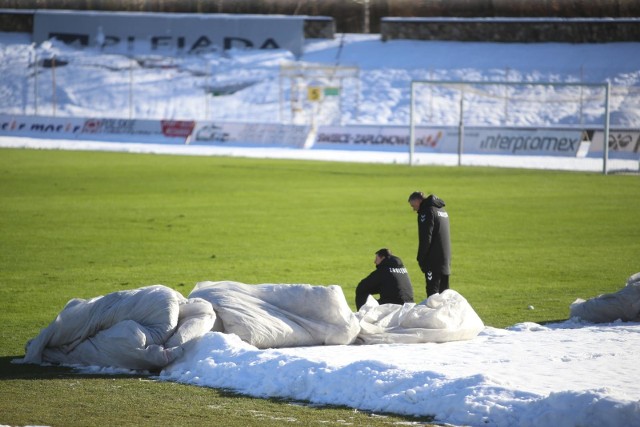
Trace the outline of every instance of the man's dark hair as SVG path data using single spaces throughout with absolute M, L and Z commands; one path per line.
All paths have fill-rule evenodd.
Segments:
M 380 257 L 387 258 L 392 255 L 390 250 L 386 248 L 381 248 L 383 249 L 378 250 L 375 254 L 379 256 Z
M 411 194 L 408 199 L 409 203 L 410 202 L 413 200 L 420 199 L 424 199 L 424 195 L 423 192 L 417 191 L 416 191 L 412 193 Z

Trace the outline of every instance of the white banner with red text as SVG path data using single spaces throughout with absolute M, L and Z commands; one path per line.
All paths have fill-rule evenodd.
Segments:
M 58 139 L 111 141 L 118 142 L 167 143 L 184 143 L 195 127 L 195 121 L 167 120 L 149 120 L 127 119 L 61 117 L 7 115 L 0 115 L 0 135 Z

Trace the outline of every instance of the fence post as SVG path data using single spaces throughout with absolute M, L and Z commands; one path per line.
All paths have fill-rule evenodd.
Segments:
M 608 174 L 608 158 L 609 144 L 610 110 L 610 89 L 611 83 L 608 81 L 605 86 L 605 109 L 604 126 L 603 149 L 603 174 L 606 175 Z
M 409 144 L 410 148 L 409 153 L 409 166 L 413 166 L 414 151 L 415 139 L 415 133 L 414 110 L 415 96 L 414 87 L 414 83 L 412 80 L 411 84 L 410 103 L 409 119 L 410 117 L 410 137 Z
M 463 149 L 464 119 L 463 117 L 464 113 L 464 88 L 461 90 L 460 103 L 459 125 L 458 132 L 458 166 L 461 166 L 462 162 L 461 163 Z
M 132 120 L 133 116 L 133 62 L 134 62 L 132 57 L 130 57 L 129 60 L 129 119 Z
M 56 79 L 55 70 L 56 66 L 55 55 L 53 55 L 51 60 L 52 80 L 52 116 L 55 117 L 56 115 Z
M 38 116 L 38 58 L 37 52 L 34 48 L 34 115 Z

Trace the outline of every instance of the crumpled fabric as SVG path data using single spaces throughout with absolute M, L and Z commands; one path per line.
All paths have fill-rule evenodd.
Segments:
M 579 318 L 584 321 L 595 323 L 610 323 L 618 320 L 625 321 L 640 321 L 640 272 L 629 277 L 624 288 L 614 293 L 603 294 L 597 297 L 586 300 L 578 298 L 570 305 L 570 318 Z
M 155 285 L 132 290 L 115 292 L 88 300 L 72 299 L 51 323 L 36 337 L 27 343 L 25 357 L 18 361 L 24 363 L 51 363 L 71 365 L 102 366 L 141 370 L 152 370 L 164 367 L 183 354 L 185 344 L 211 330 L 215 320 L 215 313 L 209 303 L 203 300 L 185 298 L 178 292 L 162 285 Z
M 271 348 L 323 345 L 340 345 L 351 344 L 355 339 L 360 329 L 356 318 L 347 303 L 341 287 L 335 285 L 329 286 L 313 286 L 306 284 L 270 284 L 250 285 L 238 282 L 226 281 L 216 282 L 206 281 L 197 283 L 189 298 L 201 298 L 210 302 L 221 322 L 221 332 L 236 334 L 244 341 L 262 349 Z
M 455 290 L 449 289 L 439 294 L 435 294 L 420 303 L 390 304 L 379 305 L 373 297 L 369 296 L 367 301 L 356 314 L 359 320 L 361 331 L 358 336 L 357 343 L 364 344 L 397 343 L 440 343 L 471 339 L 477 336 L 484 328 L 484 324 L 467 300 Z
M 211 331 L 235 334 L 242 340 L 260 349 L 306 346 L 393 343 L 408 343 L 443 342 L 472 339 L 484 328 L 484 324 L 466 300 L 453 289 L 430 297 L 421 303 L 389 304 L 380 305 L 371 296 L 356 314 L 351 311 L 340 286 L 314 286 L 306 284 L 269 284 L 251 285 L 230 281 L 214 282 L 198 282 L 188 298 L 162 284 L 132 290 L 116 292 L 88 300 L 76 299 L 70 300 L 53 322 L 27 343 L 25 357 L 17 362 L 42 364 L 47 363 L 121 368 L 139 370 L 159 370 L 171 364 L 188 351 L 191 343 Z

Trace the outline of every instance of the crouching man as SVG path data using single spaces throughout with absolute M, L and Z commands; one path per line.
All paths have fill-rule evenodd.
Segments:
M 379 304 L 398 304 L 402 305 L 406 302 L 413 302 L 413 288 L 407 270 L 404 266 L 400 258 L 393 255 L 389 249 L 384 248 L 377 251 L 374 262 L 377 268 L 359 283 L 356 289 L 356 295 L 355 302 L 358 310 L 365 304 L 369 295 L 379 294 L 379 299 L 377 300 Z

